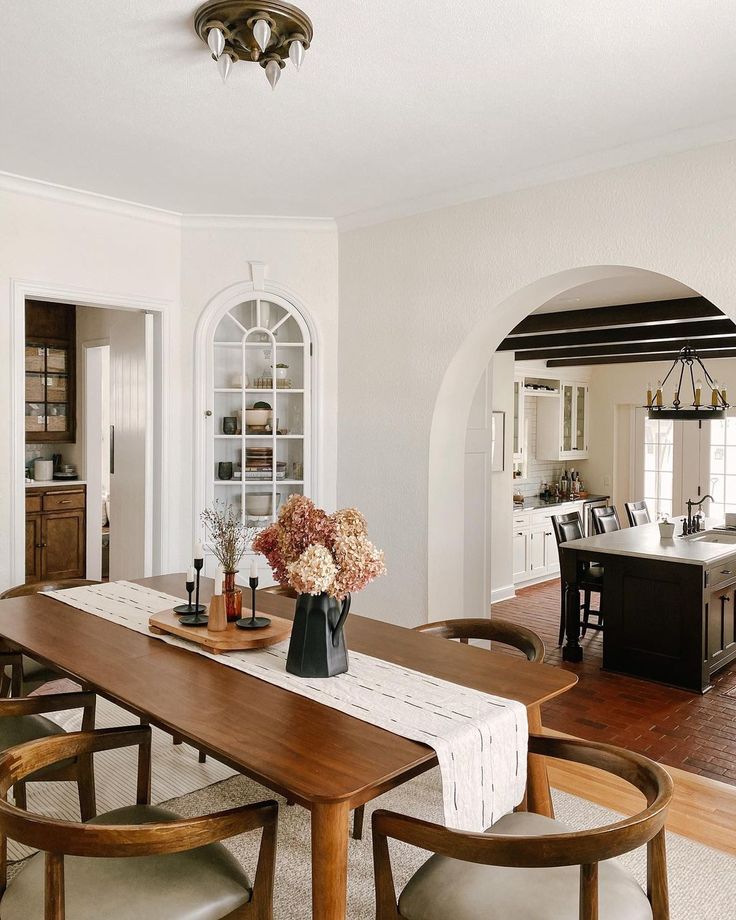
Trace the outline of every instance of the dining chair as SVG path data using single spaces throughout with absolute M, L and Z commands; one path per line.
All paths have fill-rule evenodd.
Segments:
M 522 916 L 527 920 L 598 920 L 670 920 L 665 840 L 665 821 L 673 790 L 672 779 L 660 765 L 643 756 L 609 745 L 571 739 L 531 735 L 528 742 L 531 753 L 599 768 L 624 779 L 645 794 L 647 807 L 637 814 L 594 829 L 574 831 L 563 822 L 534 813 L 514 812 L 503 816 L 484 833 L 471 833 L 383 810 L 375 811 L 372 818 L 377 920 L 483 920 Z M 394 840 L 434 853 L 407 882 L 397 902 L 388 840 Z M 614 859 L 647 844 L 647 892 L 642 889 L 634 876 Z
M 82 730 L 89 731 L 94 730 L 96 697 L 92 692 L 70 692 L 6 699 L 0 699 L 0 752 L 4 752 L 23 742 L 65 735 L 64 728 L 45 716 L 52 713 L 78 709 L 82 709 Z M 94 818 L 96 810 L 93 765 L 91 756 L 83 755 L 66 759 L 57 765 L 35 772 L 15 785 L 13 791 L 14 800 L 19 807 L 25 808 L 27 800 L 27 782 L 74 782 L 77 786 L 82 821 Z M 22 666 L 20 654 L 1 653 L 0 664 L 19 672 Z
M 288 585 L 277 584 L 261 589 L 266 592 L 295 599 L 298 597 L 298 592 Z
M 180 920 L 271 920 L 278 807 L 275 801 L 246 805 L 195 818 L 183 818 L 168 809 L 150 806 L 151 731 L 146 725 L 71 734 L 25 743 L 0 755 L 0 901 L 0 914 L 4 920 L 94 920 L 123 920 L 159 917 Z M 79 758 L 131 746 L 139 746 L 136 805 L 116 809 L 81 824 L 28 813 L 5 800 L 6 791 L 35 772 L 71 758 Z M 220 840 L 260 829 L 262 833 L 254 883 Z M 5 852 L 7 837 L 38 850 L 7 883 Z
M 517 649 L 524 654 L 528 661 L 539 663 L 544 662 L 545 648 L 542 639 L 534 632 L 526 627 L 497 618 L 459 618 L 423 624 L 414 627 L 414 631 L 450 640 L 458 640 L 465 645 L 471 640 L 486 640 L 510 646 Z M 357 840 L 362 839 L 363 831 L 365 806 L 359 806 L 354 812 L 352 837 Z
M 600 600 L 602 596 L 604 571 L 602 566 L 594 563 L 586 563 L 585 567 L 580 575 L 578 584 L 583 593 L 583 601 L 580 608 L 583 612 L 582 629 L 581 636 L 585 635 L 588 628 L 599 630 L 603 629 L 603 617 Z M 581 515 L 578 511 L 566 514 L 553 516 L 552 520 L 560 561 L 562 554 L 560 548 L 560 544 L 583 538 L 584 534 Z M 566 595 L 567 585 L 562 577 L 561 582 L 561 606 L 558 645 L 562 645 L 564 639 L 566 626 Z M 599 594 L 599 610 L 590 609 L 591 597 L 593 593 Z M 590 623 L 591 613 L 597 617 L 598 623 Z
M 629 526 L 634 527 L 650 523 L 651 521 L 646 501 L 642 500 L 633 502 L 626 502 L 625 505 Z
M 69 677 L 67 674 L 24 655 L 20 688 L 16 688 L 17 692 L 13 693 L 9 681 L 9 676 L 5 671 L 0 681 L 0 696 L 6 697 L 10 694 L 21 696 L 27 695 L 47 683 Z M 8 589 L 0 594 L 0 600 L 27 596 L 39 593 L 44 593 L 76 587 L 99 584 L 99 582 L 85 579 L 57 579 L 19 585 Z
M 594 531 L 596 535 L 619 531 L 621 528 L 618 513 L 613 505 L 608 507 L 595 507 L 591 509 L 591 513 Z

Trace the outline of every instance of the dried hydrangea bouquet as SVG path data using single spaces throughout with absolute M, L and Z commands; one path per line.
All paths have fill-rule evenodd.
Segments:
M 384 557 L 368 538 L 366 520 L 355 508 L 344 509 L 329 515 L 304 496 L 292 495 L 280 509 L 277 521 L 261 532 L 253 542 L 253 550 L 264 555 L 271 566 L 275 578 L 280 584 L 290 586 L 298 595 L 286 670 L 304 677 L 330 677 L 347 671 L 348 663 L 343 628 L 349 610 L 351 593 L 360 590 L 385 572 Z

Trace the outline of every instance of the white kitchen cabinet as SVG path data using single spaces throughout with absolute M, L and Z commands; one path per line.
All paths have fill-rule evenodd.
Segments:
M 563 460 L 580 460 L 588 458 L 588 433 L 589 387 L 583 382 L 562 381 L 560 385 L 560 393 L 558 397 L 539 400 L 537 411 L 537 459 L 558 461 Z
M 513 574 L 514 582 L 525 580 L 530 567 L 529 558 L 529 537 L 530 535 L 528 530 L 515 530 L 513 534 Z
M 529 577 L 535 577 L 546 573 L 545 548 L 545 536 L 544 525 L 538 525 L 530 530 L 530 548 L 529 552 L 530 564 Z
M 551 518 L 554 516 L 576 512 L 582 513 L 583 502 L 576 501 L 539 509 L 515 512 L 513 519 L 513 543 L 514 585 L 537 582 L 556 577 L 560 571 L 558 550 Z

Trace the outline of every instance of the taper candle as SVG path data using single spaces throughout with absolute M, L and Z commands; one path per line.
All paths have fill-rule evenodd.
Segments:
M 258 578 L 258 567 L 256 559 L 252 557 L 250 567 L 249 578 Z
M 204 558 L 204 552 L 203 545 L 201 541 L 197 540 L 194 545 L 194 560 L 200 560 Z

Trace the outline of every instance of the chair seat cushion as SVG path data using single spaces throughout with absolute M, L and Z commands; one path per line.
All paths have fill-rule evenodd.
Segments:
M 5 750 L 9 748 L 26 742 L 56 735 L 63 734 L 64 730 L 54 722 L 40 715 L 25 715 L 21 716 L 12 716 L 0 718 L 0 750 Z M 52 775 L 57 770 L 70 766 L 75 761 L 68 759 L 26 776 L 27 781 L 39 780 Z
M 400 916 L 409 920 L 558 920 L 577 920 L 579 915 L 579 866 L 544 868 L 510 868 L 481 865 L 434 855 L 412 876 L 399 899 Z M 599 920 L 652 920 L 651 907 L 645 894 L 635 879 L 613 859 L 599 864 Z M 560 822 L 533 813 L 512 813 L 499 820 L 492 829 L 493 834 L 538 836 L 570 832 L 570 828 Z
M 96 858 L 66 857 L 64 861 L 66 916 L 71 920 L 205 920 L 219 920 L 249 901 L 251 896 L 251 882 L 235 858 L 220 844 L 212 844 L 183 853 L 129 858 Z M 9 886 L 0 903 L 0 910 L 3 920 L 44 920 L 44 853 L 38 853 L 29 859 Z M 133 806 L 109 812 L 92 820 L 90 824 L 129 824 L 164 823 L 176 820 L 180 817 L 162 808 L 147 806 Z
M 66 676 L 65 675 L 49 666 L 35 660 L 24 655 L 22 658 L 23 672 L 24 692 L 28 693 L 46 683 L 62 679 Z

